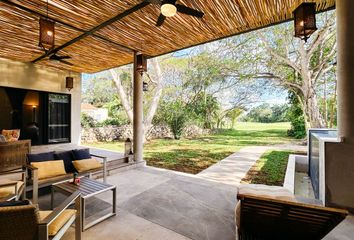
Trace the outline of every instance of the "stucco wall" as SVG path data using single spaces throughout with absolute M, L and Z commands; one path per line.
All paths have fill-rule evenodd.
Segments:
M 349 210 L 354 213 L 354 166 L 353 153 L 354 145 L 346 143 L 326 143 L 325 150 L 326 152 L 325 163 L 326 199 L 326 205 L 329 206 L 345 208 Z
M 65 87 L 65 78 L 69 76 L 69 72 L 54 69 L 50 69 L 37 65 L 38 64 L 24 63 L 0 58 L 0 86 L 46 91 L 58 93 L 62 93 L 71 94 L 72 105 L 71 108 L 71 139 L 72 143 L 79 143 L 81 128 L 80 124 L 81 100 L 81 74 L 70 72 L 71 76 L 74 77 L 74 88 L 69 92 Z

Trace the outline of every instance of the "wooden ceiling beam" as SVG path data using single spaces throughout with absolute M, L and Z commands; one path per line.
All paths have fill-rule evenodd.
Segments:
M 89 33 L 92 29 L 90 31 L 86 31 L 80 28 L 76 27 L 72 25 L 56 19 L 49 17 L 44 14 L 38 12 L 31 9 L 9 0 L 0 0 L 0 2 L 2 2 L 6 4 L 20 9 L 35 15 L 51 20 L 64 26 L 72 29 L 76 31 L 81 32 L 85 34 Z M 124 51 L 135 52 L 135 50 L 129 47 L 115 42 L 102 36 L 92 33 L 86 36 L 91 35 L 99 39 L 107 42 L 113 45 L 114 45 Z M 35 62 L 36 60 L 32 61 Z

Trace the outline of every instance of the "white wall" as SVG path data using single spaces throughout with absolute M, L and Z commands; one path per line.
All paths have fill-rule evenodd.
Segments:
M 45 67 L 37 64 L 26 63 L 0 58 L 0 86 L 19 88 L 36 90 L 70 94 L 72 103 L 71 110 L 71 142 L 77 144 L 80 140 L 81 127 L 80 123 L 81 101 L 81 74 L 70 72 L 71 76 L 74 77 L 74 88 L 69 92 L 65 87 L 65 78 L 69 76 L 69 72 Z

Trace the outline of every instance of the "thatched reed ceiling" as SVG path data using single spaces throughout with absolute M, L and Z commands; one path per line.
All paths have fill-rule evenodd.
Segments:
M 80 72 L 95 72 L 131 63 L 133 59 L 133 50 L 141 52 L 152 57 L 210 41 L 281 22 L 291 19 L 293 9 L 304 0 L 178 0 L 178 3 L 203 11 L 205 15 L 202 20 L 179 13 L 175 16 L 166 20 L 164 25 L 160 27 L 155 26 L 156 20 L 160 12 L 159 6 L 150 4 L 124 17 L 105 26 L 60 50 L 58 54 L 66 54 L 72 57 L 69 61 L 75 65 L 71 66 L 51 61 L 46 57 L 36 62 L 43 65 Z M 42 56 L 43 52 L 38 46 L 39 27 L 38 22 L 40 15 L 46 15 L 46 0 L 0 0 L 0 57 L 26 62 L 30 62 Z M 143 2 L 143 0 L 97 0 L 93 1 L 75 0 L 49 0 L 49 17 L 56 20 L 56 48 L 89 31 L 93 28 Z M 312 0 L 317 2 L 317 11 L 323 11 L 334 7 L 336 0 Z

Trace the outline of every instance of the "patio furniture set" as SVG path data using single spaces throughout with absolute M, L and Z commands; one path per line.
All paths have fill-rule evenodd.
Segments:
M 108 218 L 116 215 L 116 186 L 106 183 L 106 157 L 95 156 L 103 159 L 103 163 L 98 162 L 89 152 L 89 149 L 72 150 L 63 152 L 49 152 L 37 154 L 30 154 L 30 141 L 24 140 L 8 143 L 0 143 L 0 179 L 2 183 L 0 186 L 0 239 L 60 239 L 69 227 L 75 222 L 75 235 L 76 239 L 81 239 L 81 232 L 94 225 Z M 107 191 L 112 191 L 112 211 L 90 222 L 86 222 L 85 216 L 87 201 L 88 199 Z M 51 207 L 54 211 L 40 211 L 37 204 L 38 200 L 38 188 L 50 187 L 52 192 L 51 199 Z M 54 192 L 60 192 L 68 196 L 60 205 L 54 208 Z M 103 178 L 103 182 L 98 181 L 91 178 L 93 174 L 100 174 Z M 28 191 L 32 192 L 33 203 L 25 199 Z M 80 184 L 72 180 L 75 171 L 75 176 L 80 180 Z M 68 208 L 72 205 L 75 205 L 74 209 Z
M 81 239 L 81 232 L 108 218 L 116 215 L 116 186 L 106 183 L 106 175 L 103 171 L 104 181 L 102 182 L 89 178 L 94 173 L 102 170 L 104 166 L 97 166 L 91 163 L 84 164 L 91 165 L 91 170 L 85 166 L 80 173 L 80 185 L 73 185 L 72 174 L 68 173 L 55 177 L 55 165 L 45 168 L 46 173 L 41 172 L 41 163 L 50 164 L 52 159 L 60 157 L 66 161 L 66 170 L 71 171 L 69 163 L 75 158 L 80 159 L 84 163 L 89 153 L 87 149 L 56 153 L 52 152 L 37 154 L 29 154 L 30 144 L 27 140 L 9 144 L 10 148 L 4 148 L 4 145 L 0 145 L 1 153 L 0 161 L 2 169 L 1 175 L 15 175 L 20 176 L 20 181 L 11 181 L 0 186 L 1 200 L 6 202 L 0 202 L 0 239 L 33 239 L 33 235 L 39 239 L 60 239 L 70 226 L 75 222 L 75 239 Z M 238 201 L 235 212 L 236 221 L 236 234 L 238 239 L 289 239 L 321 239 L 343 220 L 347 216 L 348 212 L 344 210 L 306 204 L 298 202 L 294 195 L 284 188 L 271 186 L 247 184 L 239 186 L 237 197 Z M 112 210 L 90 222 L 86 222 L 87 201 L 102 193 L 112 191 Z M 37 205 L 25 200 L 26 194 L 26 183 L 33 184 L 29 189 L 33 190 L 33 199 L 38 199 L 36 187 L 51 187 L 51 211 L 40 211 Z M 68 196 L 58 207 L 54 208 L 55 191 Z M 11 160 L 14 156 L 16 160 L 23 159 L 27 163 Z M 80 169 L 79 165 L 74 165 L 76 170 Z M 74 209 L 68 208 L 74 204 Z M 273 230 L 276 225 L 278 230 Z M 11 148 L 12 154 L 8 153 Z

